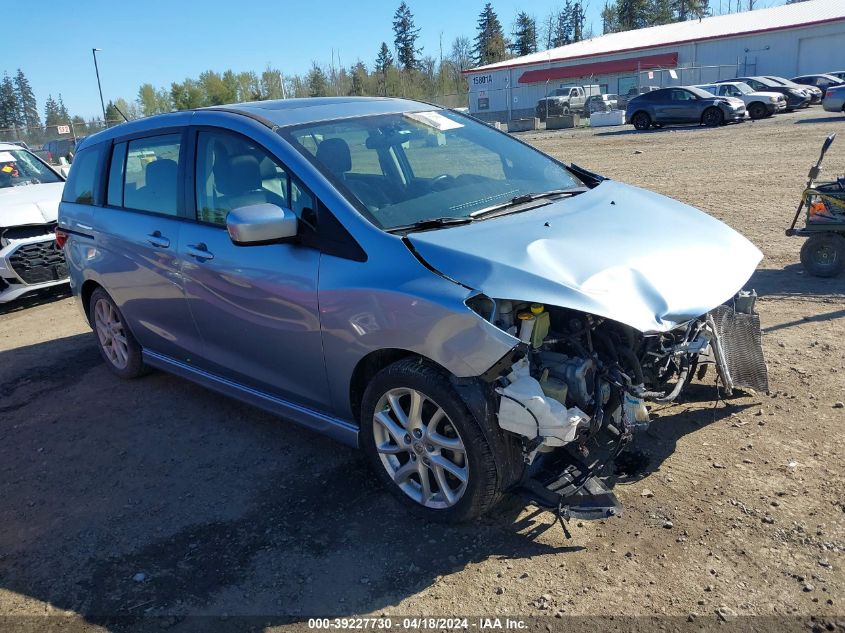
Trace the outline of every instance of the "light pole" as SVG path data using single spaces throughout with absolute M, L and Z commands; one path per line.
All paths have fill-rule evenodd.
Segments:
M 100 51 L 103 49 L 96 48 L 92 48 L 92 53 L 94 61 L 96 75 L 97 79 L 99 94 L 101 102 L 101 106 L 103 114 L 103 118 L 104 126 L 108 127 L 106 119 L 106 112 L 103 97 L 99 74 L 97 61 L 96 52 Z

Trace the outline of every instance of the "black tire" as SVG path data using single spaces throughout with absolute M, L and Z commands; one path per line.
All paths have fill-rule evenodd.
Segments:
M 146 374 L 149 370 L 142 360 L 142 350 L 126 324 L 125 319 L 117 306 L 105 290 L 98 288 L 93 291 L 89 301 L 89 314 L 90 322 L 97 340 L 98 348 L 103 359 L 110 370 L 119 377 L 125 379 L 132 379 Z M 122 335 L 125 340 L 125 363 L 114 360 L 114 353 L 110 354 L 99 331 L 97 322 L 98 306 L 101 302 L 108 305 L 119 324 L 118 329 L 115 333 Z
M 702 123 L 708 127 L 717 127 L 724 124 L 724 115 L 720 109 L 715 107 L 711 107 L 704 111 L 702 118 Z
M 845 237 L 833 232 L 814 235 L 807 239 L 802 246 L 800 253 L 800 259 L 803 266 L 810 274 L 819 277 L 833 277 L 841 273 L 845 267 Z
M 561 115 L 567 115 L 571 114 L 571 110 L 568 104 L 566 104 L 562 107 L 561 111 Z
M 361 409 L 361 445 L 377 476 L 388 490 L 413 513 L 426 519 L 439 522 L 454 523 L 470 520 L 489 511 L 501 497 L 502 487 L 497 474 L 497 459 L 508 459 L 488 443 L 479 423 L 456 392 L 444 372 L 417 358 L 406 358 L 386 367 L 373 378 L 364 392 Z M 388 471 L 376 447 L 376 407 L 381 399 L 393 389 L 412 389 L 424 395 L 429 403 L 442 409 L 465 449 L 464 469 L 467 474 L 465 487 L 461 495 L 452 506 L 440 508 L 426 507 L 401 489 Z M 407 460 L 416 459 L 409 448 Z M 417 479 L 412 481 L 416 484 L 421 483 L 418 474 Z
M 769 114 L 767 109 L 765 105 L 759 102 L 754 102 L 748 106 L 748 111 L 749 115 L 752 120 L 756 120 L 764 118 Z
M 632 123 L 637 130 L 643 131 L 649 129 L 652 123 L 649 115 L 646 112 L 640 111 L 635 113 L 632 117 Z

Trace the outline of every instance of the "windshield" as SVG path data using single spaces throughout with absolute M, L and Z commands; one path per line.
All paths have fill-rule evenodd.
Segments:
M 746 83 L 742 82 L 737 82 L 739 83 L 734 84 L 739 90 L 741 92 L 745 94 L 749 94 L 755 91 Z
M 61 182 L 61 178 L 29 152 L 25 150 L 0 150 L 0 188 L 4 188 L 34 184 L 41 184 Z
M 582 183 L 561 165 L 538 151 L 474 119 L 446 110 L 410 112 L 315 123 L 282 130 L 281 134 L 308 157 L 368 219 L 381 228 L 389 229 L 442 218 L 468 218 L 475 212 L 531 194 L 582 187 Z
M 686 88 L 688 90 L 700 98 L 704 98 L 709 99 L 713 97 L 714 95 L 707 91 L 697 87 L 691 86 Z

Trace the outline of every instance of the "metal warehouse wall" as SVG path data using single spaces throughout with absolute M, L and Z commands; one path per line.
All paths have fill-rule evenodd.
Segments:
M 756 74 L 784 76 L 788 78 L 800 74 L 838 70 L 845 70 L 845 21 L 735 37 L 730 37 L 585 58 L 500 69 L 468 74 L 470 112 L 484 120 L 504 120 L 533 116 L 537 101 L 553 89 L 565 84 L 600 84 L 603 92 L 625 94 L 630 87 L 639 85 L 685 85 Z M 527 71 L 642 57 L 663 53 L 678 53 L 677 79 L 672 79 L 667 71 L 654 70 L 652 78 L 643 70 L 638 82 L 637 71 L 558 80 L 527 85 L 518 83 L 520 77 Z

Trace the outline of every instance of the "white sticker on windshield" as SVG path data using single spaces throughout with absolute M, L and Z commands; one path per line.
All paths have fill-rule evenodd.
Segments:
M 11 162 L 16 162 L 16 160 L 12 154 L 7 151 L 0 151 L 0 163 Z
M 450 119 L 435 111 L 427 112 L 411 112 L 405 113 L 406 117 L 438 130 L 443 131 L 464 127 L 464 125 Z

